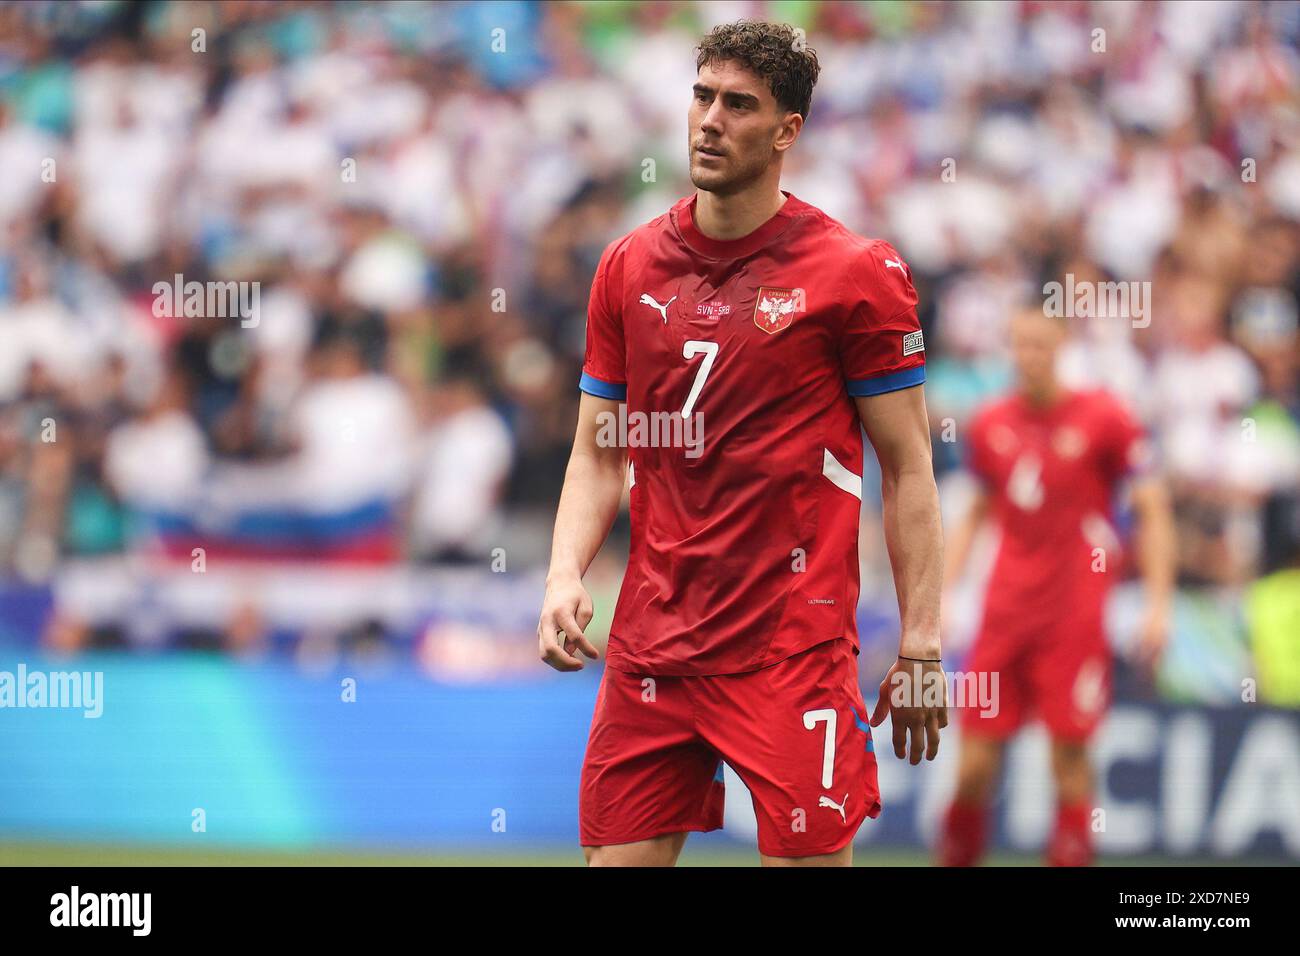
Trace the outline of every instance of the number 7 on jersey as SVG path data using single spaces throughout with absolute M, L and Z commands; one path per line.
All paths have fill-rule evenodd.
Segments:
M 703 353 L 704 358 L 698 370 L 692 387 L 682 410 L 682 418 L 689 418 L 708 378 L 719 350 L 719 343 L 699 340 L 691 340 L 684 343 L 683 350 L 683 357 L 689 360 Z

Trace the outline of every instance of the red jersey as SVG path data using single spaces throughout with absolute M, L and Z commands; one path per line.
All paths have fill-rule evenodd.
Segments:
M 862 432 L 853 398 L 919 385 L 924 381 L 924 350 L 909 270 L 890 244 L 857 236 L 816 208 L 787 193 L 785 203 L 772 218 L 744 238 L 725 242 L 706 237 L 693 225 L 694 195 L 606 248 L 592 283 L 582 390 L 624 402 L 631 469 L 629 562 L 611 629 L 607 663 L 618 670 L 674 676 L 738 673 L 768 666 L 823 641 L 844 637 L 857 642 L 855 615 L 859 589 L 857 541 L 861 500 Z
M 1036 408 L 1018 393 L 992 403 L 977 412 L 969 428 L 970 468 L 985 484 L 1002 537 L 985 601 L 986 629 L 1039 632 L 1073 616 L 1092 621 L 1097 617 L 1109 583 L 1120 569 L 1120 543 L 1112 522 L 1112 503 L 1119 483 L 1133 471 L 1146 468 L 1148 453 L 1142 429 L 1120 402 L 1106 391 L 1068 391 L 1051 407 Z

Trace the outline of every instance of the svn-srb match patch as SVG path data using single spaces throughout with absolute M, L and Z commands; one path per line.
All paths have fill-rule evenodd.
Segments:
M 906 356 L 925 350 L 923 339 L 923 333 L 920 329 L 916 331 L 904 334 L 902 354 Z

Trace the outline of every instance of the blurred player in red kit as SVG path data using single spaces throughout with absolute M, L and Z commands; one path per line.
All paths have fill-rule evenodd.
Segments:
M 943 822 L 937 857 L 944 866 L 974 865 L 984 850 L 990 802 L 1006 742 L 1030 717 L 1041 717 L 1050 733 L 1058 818 L 1046 854 L 1050 865 L 1085 865 L 1091 861 L 1092 772 L 1086 744 L 1105 714 L 1109 699 L 1111 659 L 1104 631 L 1104 606 L 1109 587 L 1121 570 L 1118 538 L 1111 521 L 1112 500 L 1126 483 L 1138 522 L 1138 562 L 1147 592 L 1147 610 L 1137 647 L 1138 662 L 1153 667 L 1167 640 L 1175 566 L 1173 525 L 1166 490 L 1151 470 L 1150 453 L 1142 430 L 1118 400 L 1104 391 L 1071 391 L 1057 382 L 1056 355 L 1066 336 L 1066 323 L 1032 307 L 1012 317 L 1009 338 L 1017 377 L 1015 392 L 978 410 L 967 430 L 969 467 L 981 484 L 969 512 L 949 543 L 946 581 L 959 577 L 978 527 L 991 515 L 1002 536 L 987 590 L 983 618 L 965 670 L 998 675 L 996 708 L 964 708 L 956 794 Z
M 591 865 L 673 865 L 689 833 L 722 826 L 724 760 L 752 792 L 763 864 L 849 865 L 856 829 L 881 811 L 871 728 L 890 714 L 896 755 L 916 763 L 937 753 L 947 700 L 884 693 L 898 673 L 918 682 L 940 673 L 939 602 L 942 579 L 942 535 L 923 392 L 925 352 L 909 269 L 887 242 L 864 239 L 779 187 L 783 157 L 800 136 L 819 69 L 815 54 L 789 26 L 746 22 L 716 27 L 701 43 L 687 120 L 692 196 L 605 248 L 592 285 L 578 427 L 558 511 L 538 638 L 541 659 L 559 670 L 575 670 L 598 653 L 583 632 L 593 610 L 581 579 L 610 530 L 626 483 L 630 488 L 631 547 L 591 726 L 579 793 L 580 842 Z M 870 715 L 858 687 L 856 617 L 864 426 L 881 465 L 885 531 L 901 614 L 900 654 Z M 679 441 L 646 440 L 645 421 L 677 428 Z

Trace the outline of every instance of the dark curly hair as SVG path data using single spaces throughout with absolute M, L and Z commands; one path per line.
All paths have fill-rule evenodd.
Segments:
M 717 61 L 736 61 L 765 80 L 778 104 L 787 111 L 797 112 L 806 120 L 810 110 L 812 92 L 821 69 L 815 51 L 806 46 L 803 34 L 787 24 L 743 20 L 716 26 L 702 40 L 697 49 L 697 71 L 705 65 Z

